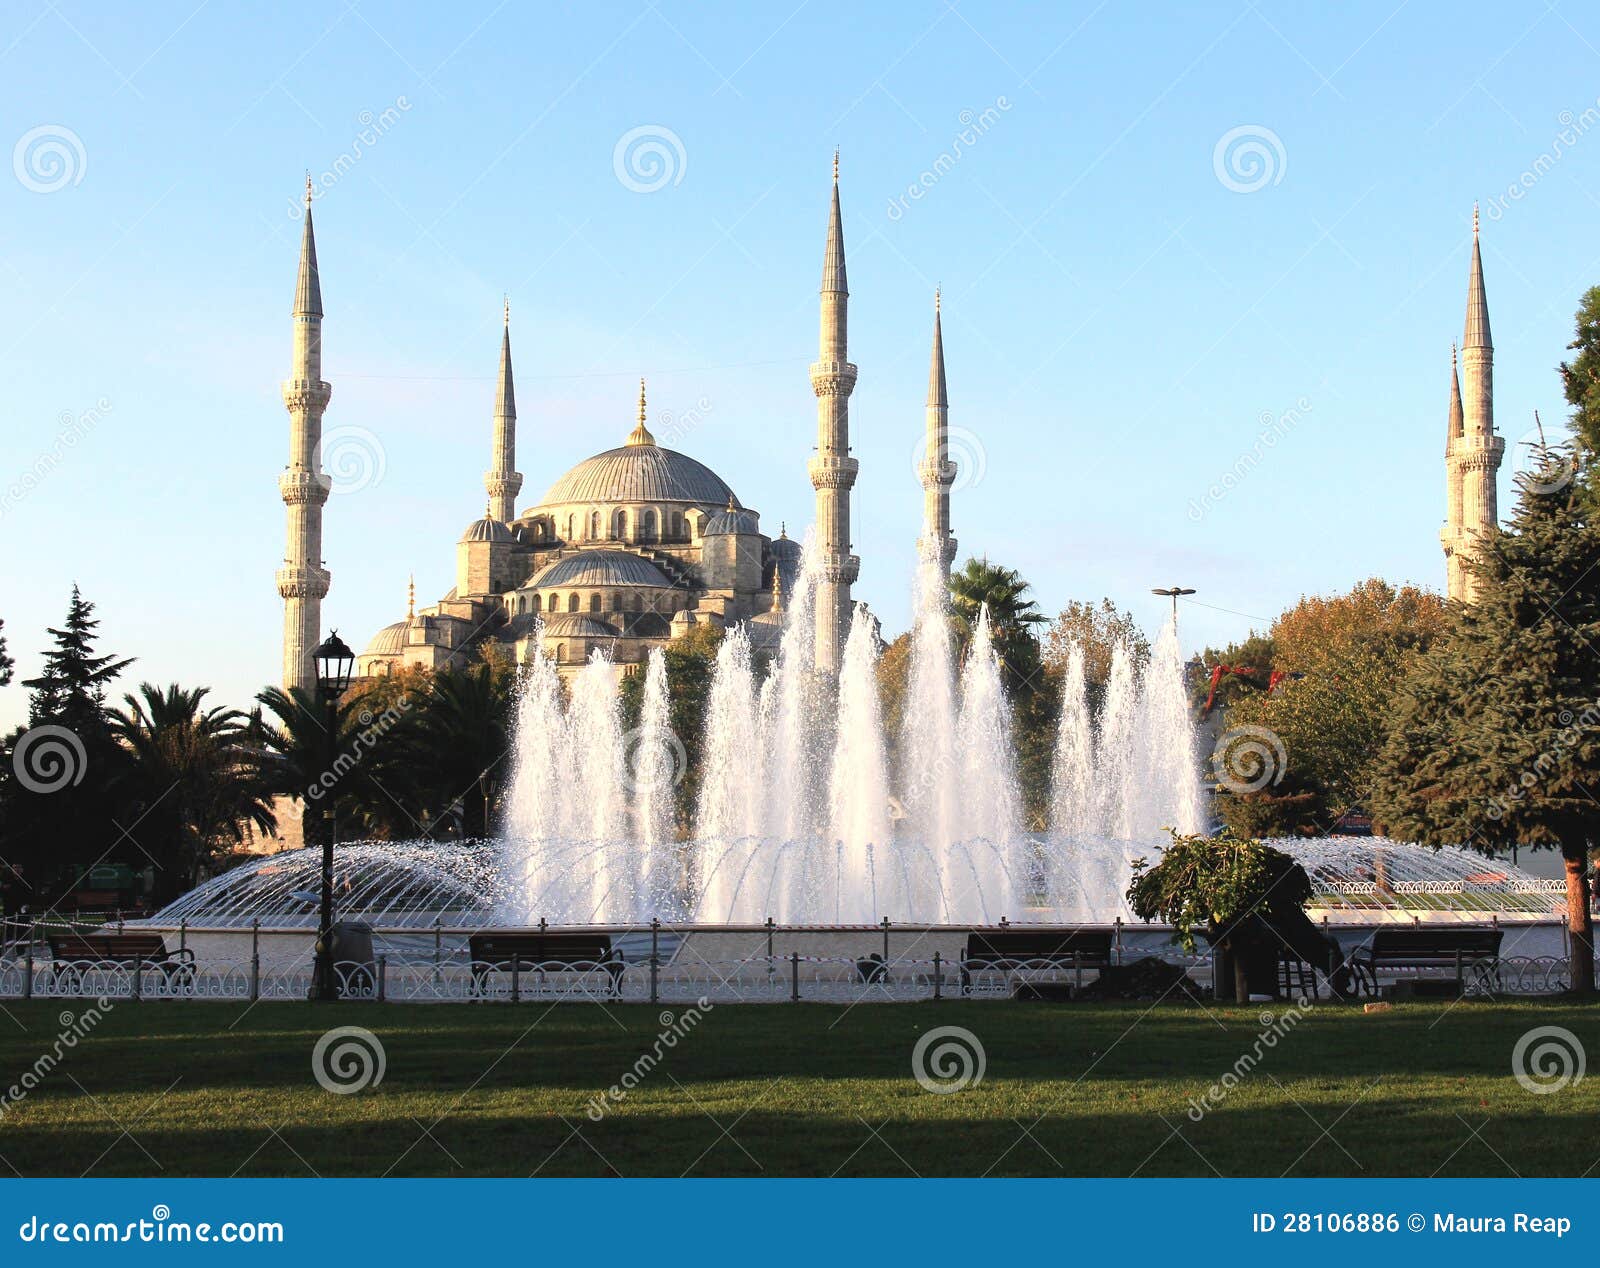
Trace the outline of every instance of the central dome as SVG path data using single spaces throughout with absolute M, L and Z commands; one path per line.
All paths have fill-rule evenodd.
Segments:
M 737 499 L 724 481 L 703 464 L 683 454 L 652 444 L 632 443 L 600 453 L 576 465 L 563 475 L 544 496 L 540 505 L 549 506 L 563 504 L 677 502 L 739 507 Z

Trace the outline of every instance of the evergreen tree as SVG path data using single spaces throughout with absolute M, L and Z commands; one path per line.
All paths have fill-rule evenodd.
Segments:
M 5 862 L 23 871 L 34 907 L 52 907 L 67 898 L 87 864 L 123 862 L 140 869 L 151 861 L 141 842 L 140 808 L 123 777 L 128 763 L 125 750 L 116 742 L 105 705 L 105 688 L 132 660 L 95 654 L 96 621 L 93 607 L 74 586 L 64 627 L 48 631 L 55 643 L 46 653 L 43 673 L 22 683 L 30 689 L 29 726 L 8 738 L 9 759 L 0 769 L 0 810 L 5 826 Z M 40 730 L 63 727 L 71 737 Z
M 1474 605 L 1450 604 L 1449 628 L 1413 666 L 1397 696 L 1391 726 L 1375 769 L 1374 818 L 1388 834 L 1432 845 L 1464 845 L 1488 853 L 1512 845 L 1560 849 L 1565 863 L 1573 989 L 1594 991 L 1594 944 L 1586 880 L 1589 844 L 1600 836 L 1600 815 L 1591 791 L 1600 785 L 1600 571 L 1594 567 L 1600 544 L 1580 482 L 1555 478 L 1573 462 L 1568 450 L 1545 449 L 1535 472 L 1519 481 L 1520 496 L 1509 526 L 1486 536 L 1472 569 L 1482 585 Z
M 87 743 L 92 736 L 110 733 L 105 708 L 105 689 L 133 659 L 94 655 L 94 638 L 100 622 L 93 617 L 94 605 L 83 598 L 79 587 L 74 583 L 64 628 L 47 630 L 56 645 L 45 653 L 45 669 L 39 677 L 23 681 L 32 691 L 29 714 L 30 727 L 48 723 L 68 727 Z
M 14 668 L 14 660 L 8 655 L 6 640 L 3 632 L 4 628 L 4 621 L 0 618 L 0 686 L 8 685 L 12 680 Z

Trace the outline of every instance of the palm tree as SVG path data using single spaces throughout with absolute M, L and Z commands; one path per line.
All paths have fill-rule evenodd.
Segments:
M 1034 675 L 1040 662 L 1039 643 L 1033 628 L 1047 621 L 1034 600 L 1025 597 L 1031 586 L 1015 570 L 992 564 L 986 559 L 969 558 L 963 570 L 950 576 L 953 622 L 962 650 L 969 643 L 982 610 L 987 608 L 994 647 L 1014 687 L 1022 684 Z
M 248 830 L 271 831 L 276 825 L 259 772 L 244 744 L 247 716 L 236 709 L 204 706 L 209 688 L 186 689 L 175 683 L 163 689 L 146 681 L 137 692 L 124 695 L 125 707 L 107 711 L 112 733 L 132 758 L 127 778 L 139 816 L 128 833 L 158 867 L 157 891 L 178 893 L 195 885 L 203 869 L 225 846 L 241 844 Z
M 407 729 L 402 757 L 425 792 L 430 817 L 439 829 L 454 826 L 463 839 L 488 836 L 493 807 L 508 775 L 507 757 L 512 706 L 511 677 L 488 663 L 442 669 L 435 673 L 414 724 Z

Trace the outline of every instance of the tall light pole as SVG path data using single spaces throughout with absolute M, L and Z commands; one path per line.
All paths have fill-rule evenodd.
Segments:
M 350 682 L 356 656 L 334 630 L 313 652 L 318 692 L 324 704 L 328 785 L 323 817 L 319 923 L 312 994 L 314 999 L 333 1001 L 339 997 L 334 971 L 332 940 L 333 914 L 333 856 L 336 832 L 334 805 L 337 783 L 337 704 Z
M 1196 589 L 1174 586 L 1166 589 L 1159 588 L 1153 589 L 1152 593 L 1159 596 L 1170 597 L 1172 604 L 1173 622 L 1176 627 L 1177 615 L 1177 607 L 1178 597 L 1196 594 Z

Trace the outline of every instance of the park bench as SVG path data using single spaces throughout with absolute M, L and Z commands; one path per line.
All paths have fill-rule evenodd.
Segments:
M 191 949 L 168 950 L 162 934 L 153 932 L 100 930 L 68 930 L 47 933 L 46 938 L 54 961 L 53 978 L 65 984 L 81 985 L 85 970 L 108 967 L 124 968 L 140 972 L 147 968 L 159 969 L 169 987 L 191 985 L 194 980 L 194 955 Z
M 1357 949 L 1348 960 L 1359 986 L 1372 995 L 1378 992 L 1377 974 L 1382 970 L 1415 970 L 1420 975 L 1432 971 L 1432 980 L 1454 980 L 1458 995 L 1464 993 L 1469 982 L 1489 988 L 1495 982 L 1503 931 L 1497 928 L 1416 926 L 1376 929 L 1369 943 Z
M 1112 966 L 1113 932 L 1108 929 L 1071 927 L 1051 930 L 997 930 L 971 934 L 963 950 L 961 965 L 961 990 L 963 995 L 971 994 L 971 979 L 974 972 L 998 970 L 1008 974 L 1022 970 L 1071 968 L 1074 972 L 1076 987 L 1081 988 L 1084 969 L 1102 972 Z
M 608 996 L 620 999 L 624 961 L 614 948 L 609 935 L 534 931 L 499 931 L 474 934 L 469 937 L 469 952 L 476 996 L 482 998 L 488 974 L 493 971 L 520 973 L 529 971 L 575 973 L 603 971 L 608 977 Z

